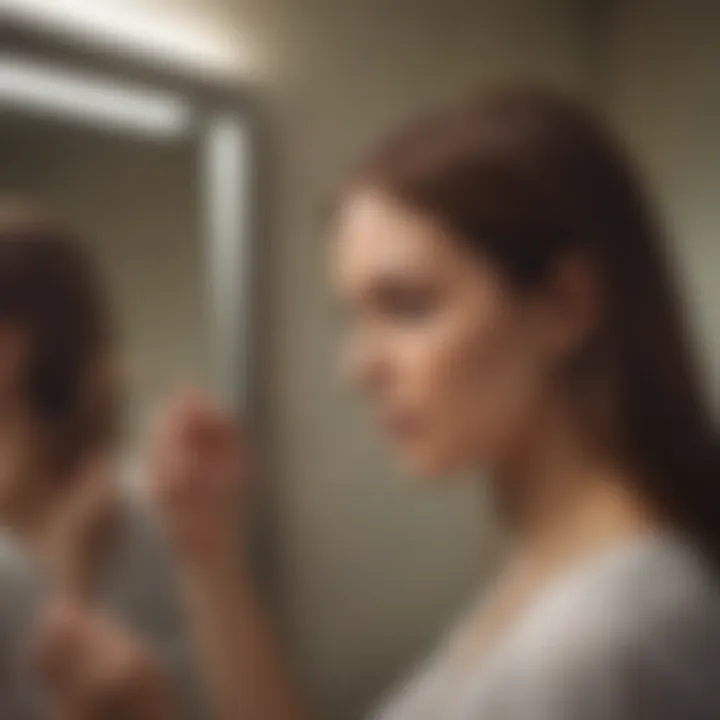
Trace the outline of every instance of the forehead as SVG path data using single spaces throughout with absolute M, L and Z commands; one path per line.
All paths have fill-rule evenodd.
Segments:
M 333 277 L 341 287 L 351 287 L 377 275 L 397 272 L 410 273 L 443 272 L 467 262 L 468 254 L 441 228 L 429 219 L 376 192 L 367 191 L 355 194 L 346 200 L 340 208 L 335 234 L 331 248 L 331 265 Z

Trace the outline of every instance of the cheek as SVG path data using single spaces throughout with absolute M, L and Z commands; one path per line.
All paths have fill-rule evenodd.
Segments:
M 466 442 L 473 447 L 478 462 L 491 464 L 511 451 L 538 416 L 546 386 L 544 365 L 530 334 L 524 330 L 522 321 L 516 318 L 511 322 L 506 322 L 482 329 L 474 338 L 473 349 L 467 352 L 468 365 L 465 375 L 465 389 L 456 414 L 464 418 Z
M 454 471 L 491 462 L 505 452 L 533 415 L 540 401 L 540 390 L 543 384 L 540 364 L 534 356 L 532 345 L 518 320 L 499 310 L 478 318 L 476 312 L 472 322 L 462 318 L 448 318 L 427 331 L 406 348 L 404 377 L 407 382 L 406 390 L 424 419 L 421 448 L 425 461 L 433 471 Z

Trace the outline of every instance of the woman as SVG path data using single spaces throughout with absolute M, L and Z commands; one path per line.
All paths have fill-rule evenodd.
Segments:
M 190 687 L 188 657 L 182 641 L 181 624 L 167 612 L 178 604 L 173 599 L 170 574 L 159 533 L 143 510 L 120 493 L 111 471 L 118 406 L 111 321 L 107 298 L 92 257 L 72 233 L 24 205 L 5 203 L 0 209 L 0 528 L 0 623 L 2 647 L 0 665 L 0 716 L 12 720 L 42 714 L 38 686 L 23 664 L 44 596 L 57 593 L 108 606 L 138 632 L 149 636 L 175 666 L 183 685 Z M 160 595 L 148 596 L 148 586 Z
M 720 661 L 720 599 L 716 571 L 720 553 L 720 486 L 717 435 L 702 400 L 657 227 L 622 153 L 605 131 L 573 103 L 541 90 L 506 90 L 475 97 L 416 121 L 379 148 L 355 173 L 340 196 L 332 275 L 353 316 L 349 366 L 414 473 L 432 476 L 469 468 L 490 470 L 492 488 L 512 534 L 507 561 L 494 588 L 464 617 L 441 648 L 374 716 L 383 720 L 626 720 L 633 718 L 709 720 L 720 716 L 720 696 L 714 672 Z M 233 502 L 247 474 L 245 456 L 229 420 L 201 401 L 189 398 L 170 411 L 156 441 L 155 485 L 188 588 L 189 606 L 220 718 L 290 720 L 303 716 L 302 703 L 285 670 L 245 563 L 234 559 Z

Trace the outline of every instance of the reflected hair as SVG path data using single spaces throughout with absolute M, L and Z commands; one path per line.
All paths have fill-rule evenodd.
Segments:
M 594 339 L 596 354 L 612 369 L 614 406 L 623 451 L 644 496 L 664 515 L 695 536 L 717 560 L 720 555 L 720 457 L 717 431 L 704 398 L 668 257 L 662 229 L 622 145 L 594 114 L 572 99 L 542 88 L 512 87 L 482 92 L 416 120 L 389 138 L 357 167 L 345 190 L 378 190 L 410 209 L 431 218 L 459 242 L 489 259 L 516 289 L 525 290 L 542 286 L 568 255 L 585 257 L 597 275 L 603 297 L 603 317 Z
M 28 204 L 7 201 L 0 203 L 0 325 L 18 333 L 29 345 L 25 366 L 21 370 L 22 396 L 26 398 L 32 419 L 39 426 L 44 458 L 59 478 L 72 473 L 86 456 L 107 450 L 114 438 L 117 395 L 109 365 L 112 342 L 109 302 L 97 268 L 89 251 L 72 231 Z

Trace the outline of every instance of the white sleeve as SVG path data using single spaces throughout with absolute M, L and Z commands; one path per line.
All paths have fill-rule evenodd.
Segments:
M 33 629 L 44 592 L 40 575 L 18 545 L 4 532 L 0 530 L 0 717 L 4 720 L 36 720 L 47 716 L 43 710 L 43 699 L 40 685 L 30 668 L 28 654 Z

